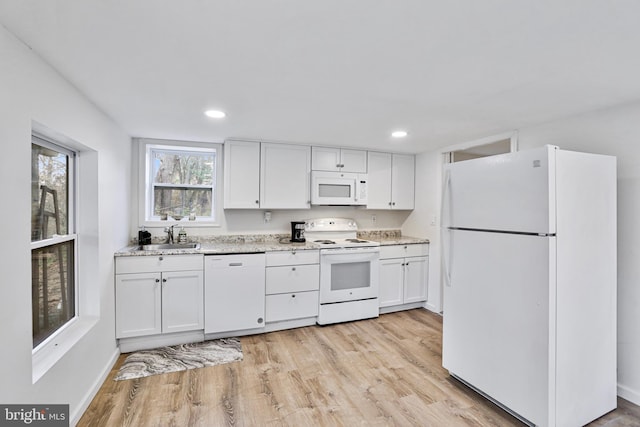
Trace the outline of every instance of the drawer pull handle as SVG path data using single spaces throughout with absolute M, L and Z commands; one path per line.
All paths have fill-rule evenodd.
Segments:
M 294 294 L 292 294 L 292 298 L 295 298 L 296 295 Z
M 296 267 L 292 267 L 292 271 L 296 271 Z
M 234 263 L 229 263 L 229 266 L 241 266 L 244 264 L 241 262 L 232 262 Z
M 159 258 L 159 261 L 163 261 L 163 257 L 161 255 Z

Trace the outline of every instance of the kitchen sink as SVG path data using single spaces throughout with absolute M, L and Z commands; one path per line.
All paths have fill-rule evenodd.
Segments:
M 200 249 L 200 243 L 175 243 L 171 244 L 158 244 L 140 245 L 133 250 L 140 251 L 147 251 L 170 250 L 195 250 Z

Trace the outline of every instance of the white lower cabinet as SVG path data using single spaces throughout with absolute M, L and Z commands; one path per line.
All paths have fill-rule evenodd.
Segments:
M 388 307 L 426 301 L 427 297 L 428 255 L 428 244 L 413 244 L 411 245 L 400 245 L 382 246 L 380 254 L 379 301 L 380 307 Z
M 223 255 L 211 255 L 205 256 L 205 298 L 204 302 L 205 312 L 205 334 L 247 330 L 265 327 L 265 253 L 257 254 Z
M 203 330 L 203 275 L 201 255 L 183 255 L 178 256 L 161 256 L 127 257 L 116 258 L 116 338 L 127 338 L 199 330 Z
M 318 316 L 319 292 L 319 250 L 305 250 L 303 251 L 287 251 L 267 253 L 266 282 L 266 319 L 267 323 L 296 320 Z

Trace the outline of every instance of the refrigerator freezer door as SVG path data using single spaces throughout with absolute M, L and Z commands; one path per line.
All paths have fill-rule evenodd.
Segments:
M 443 225 L 451 227 L 533 233 L 552 234 L 556 232 L 555 225 L 555 157 L 556 147 L 546 146 L 539 148 L 450 164 L 445 167 L 445 183 L 443 191 Z
M 455 375 L 521 416 L 538 425 L 549 425 L 549 416 L 554 413 L 550 397 L 550 381 L 555 371 L 550 355 L 554 350 L 549 328 L 555 314 L 549 307 L 553 307 L 555 263 L 555 237 L 448 230 L 451 257 L 449 261 L 450 285 L 444 287 L 443 366 Z

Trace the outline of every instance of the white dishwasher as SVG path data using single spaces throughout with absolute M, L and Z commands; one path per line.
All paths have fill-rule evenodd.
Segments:
M 255 254 L 207 255 L 204 258 L 205 289 L 204 288 L 205 308 L 204 317 L 205 323 L 204 334 L 239 331 L 264 327 L 265 323 L 265 253 Z

